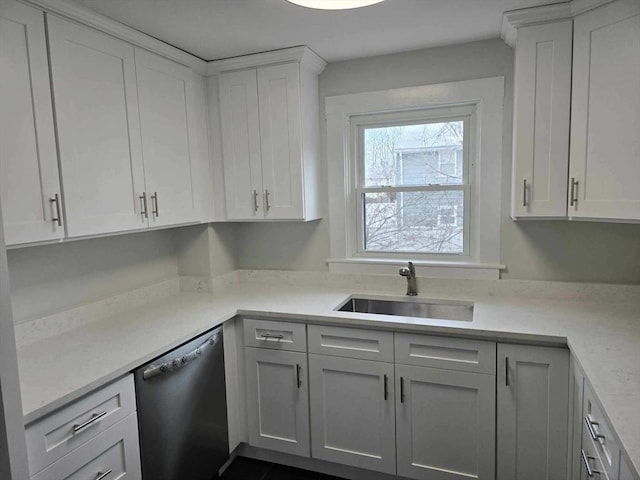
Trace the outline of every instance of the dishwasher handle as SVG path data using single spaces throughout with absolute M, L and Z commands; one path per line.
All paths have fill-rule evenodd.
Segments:
M 217 332 L 189 353 L 183 355 L 157 365 L 152 364 L 144 370 L 142 376 L 145 381 L 162 374 L 168 373 L 181 368 L 198 358 L 207 350 L 219 342 L 219 333 Z

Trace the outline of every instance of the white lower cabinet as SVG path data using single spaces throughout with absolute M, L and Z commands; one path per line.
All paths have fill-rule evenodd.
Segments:
M 87 479 L 98 480 L 138 480 L 142 479 L 136 414 L 133 413 L 77 449 L 35 475 L 31 480 L 83 480 Z
M 87 479 L 124 480 L 141 480 L 140 456 L 133 376 L 127 375 L 66 405 L 52 413 L 26 426 L 26 439 L 29 463 L 29 469 L 32 480 L 83 480 Z
M 569 353 L 567 349 L 505 344 L 498 344 L 497 409 L 497 480 L 504 480 L 565 480 L 567 473 L 569 362 Z
M 396 398 L 397 472 L 399 476 L 423 480 L 494 479 L 495 473 L 495 376 L 406 365 L 396 365 Z
M 245 347 L 246 389 L 250 445 L 308 457 L 310 452 L 309 437 L 309 417 L 307 367 L 307 353 L 280 351 L 270 349 Z
M 393 364 L 359 359 L 310 354 L 309 357 L 312 457 L 333 462 L 392 474 L 396 474 L 395 437 L 394 381 Z

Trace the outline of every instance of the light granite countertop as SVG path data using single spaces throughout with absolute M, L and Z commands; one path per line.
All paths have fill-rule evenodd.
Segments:
M 447 334 L 503 341 L 549 345 L 568 345 L 584 370 L 636 470 L 640 471 L 640 303 L 574 301 L 461 294 L 439 295 L 437 297 L 475 301 L 473 322 L 461 322 L 340 312 L 333 310 L 353 294 L 364 293 L 345 288 L 325 288 L 313 286 L 268 286 L 256 283 L 240 283 L 213 293 L 178 293 L 77 328 L 19 347 L 18 356 L 22 398 L 25 423 L 29 423 L 158 356 L 238 314 L 280 318 L 300 321 Z M 366 291 L 367 295 L 385 296 L 389 293 Z

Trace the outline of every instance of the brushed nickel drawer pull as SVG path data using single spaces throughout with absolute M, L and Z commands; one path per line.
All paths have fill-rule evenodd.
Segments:
M 112 473 L 112 469 L 110 469 L 103 473 L 102 472 L 98 472 L 98 473 L 95 480 L 102 480 Z
M 586 425 L 590 435 L 594 441 L 598 441 L 598 439 L 604 439 L 606 436 L 595 432 L 593 428 L 594 425 L 599 425 L 599 423 L 597 422 L 592 421 L 589 417 L 590 416 L 586 416 L 584 417 L 585 423 Z
M 50 202 L 55 203 L 56 215 L 56 217 L 51 219 L 53 223 L 57 223 L 60 228 L 62 226 L 61 211 L 59 194 L 57 193 L 53 196 L 55 197 L 50 198 Z
M 584 450 L 585 449 L 581 449 L 581 456 L 584 464 L 586 468 L 588 477 L 592 478 L 596 472 L 599 476 L 600 475 L 601 471 L 592 470 L 589 464 L 589 460 L 591 459 L 591 460 L 595 459 L 595 457 L 587 455 Z
M 264 339 L 275 339 L 280 340 L 284 338 L 284 335 L 282 334 L 264 333 L 260 336 Z
M 265 207 L 267 212 L 270 210 L 271 206 L 269 200 L 270 194 L 268 190 L 269 189 L 265 189 Z
M 73 427 L 73 434 L 77 433 L 85 428 L 89 426 L 103 417 L 107 415 L 108 411 L 104 411 L 100 413 L 94 413 L 90 419 L 80 424 L 74 424 Z

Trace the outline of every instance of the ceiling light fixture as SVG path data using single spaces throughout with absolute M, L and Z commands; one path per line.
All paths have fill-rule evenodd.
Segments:
M 360 8 L 382 2 L 384 0 L 286 0 L 291 3 L 308 8 L 328 10 L 336 10 Z

